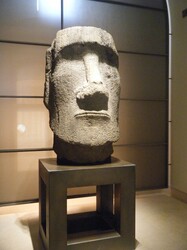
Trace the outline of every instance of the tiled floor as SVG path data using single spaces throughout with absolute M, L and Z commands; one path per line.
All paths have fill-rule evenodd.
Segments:
M 155 193 L 138 194 L 136 198 L 136 239 L 137 243 L 136 250 L 187 250 L 187 204 L 181 202 L 171 197 L 165 192 L 153 192 Z M 32 204 L 0 207 L 0 250 L 44 250 L 38 234 L 38 203 Z M 93 197 L 68 201 L 68 210 L 70 214 L 78 211 L 90 211 L 94 209 L 95 203 L 95 198 Z

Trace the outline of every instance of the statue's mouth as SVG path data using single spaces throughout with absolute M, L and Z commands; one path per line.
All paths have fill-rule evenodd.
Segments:
M 103 111 L 83 111 L 76 114 L 75 113 L 75 118 L 94 118 L 92 119 L 97 118 L 106 120 L 110 119 L 110 117 L 108 113 L 106 111 L 102 110 Z
M 83 91 L 79 91 L 76 96 L 76 101 L 78 106 L 81 111 L 80 110 L 80 114 L 83 114 L 87 116 L 106 116 L 107 115 L 108 107 L 108 101 L 109 97 L 107 92 L 102 90 L 100 90 L 94 91 L 92 87 L 91 89 L 85 88 L 87 89 L 83 89 Z

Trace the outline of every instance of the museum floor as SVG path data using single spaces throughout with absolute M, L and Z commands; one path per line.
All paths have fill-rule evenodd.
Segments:
M 159 191 L 152 192 L 138 193 L 136 197 L 136 250 L 187 250 L 187 204 L 170 197 L 168 190 L 157 190 Z M 43 250 L 42 244 L 38 236 L 38 203 L 31 203 L 33 204 L 28 204 L 12 206 L 0 207 L 0 250 Z M 95 199 L 93 196 L 88 198 L 74 199 L 68 200 L 68 212 L 70 213 L 86 211 L 93 211 L 95 204 Z

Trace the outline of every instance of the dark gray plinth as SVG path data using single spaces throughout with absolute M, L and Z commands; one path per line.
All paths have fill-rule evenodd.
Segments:
M 94 250 L 98 249 L 107 250 L 130 250 L 135 249 L 135 165 L 112 157 L 112 162 L 107 164 L 87 166 L 60 166 L 56 164 L 56 159 L 44 159 L 39 161 L 39 185 L 40 189 L 39 200 L 40 209 L 39 214 L 40 235 L 47 250 Z M 67 215 L 67 188 L 89 186 L 93 186 L 97 186 L 97 198 L 96 211 L 82 214 Z

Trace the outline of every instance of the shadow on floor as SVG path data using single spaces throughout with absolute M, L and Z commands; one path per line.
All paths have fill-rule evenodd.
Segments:
M 27 214 L 19 216 L 17 220 L 17 223 L 21 224 L 21 226 L 29 230 L 30 235 L 32 243 L 33 249 L 34 250 L 45 250 L 44 246 L 43 245 L 42 241 L 39 234 L 39 219 L 37 214 L 35 213 L 31 214 Z M 137 249 L 138 250 L 141 245 L 136 239 L 135 245 L 135 249 Z
M 22 216 L 17 219 L 19 220 L 18 222 L 23 226 L 28 228 L 30 233 L 31 238 L 33 247 L 33 250 L 45 250 L 44 246 L 43 245 L 42 241 L 39 234 L 39 220 L 38 215 L 34 213 L 35 214 L 27 214 Z

